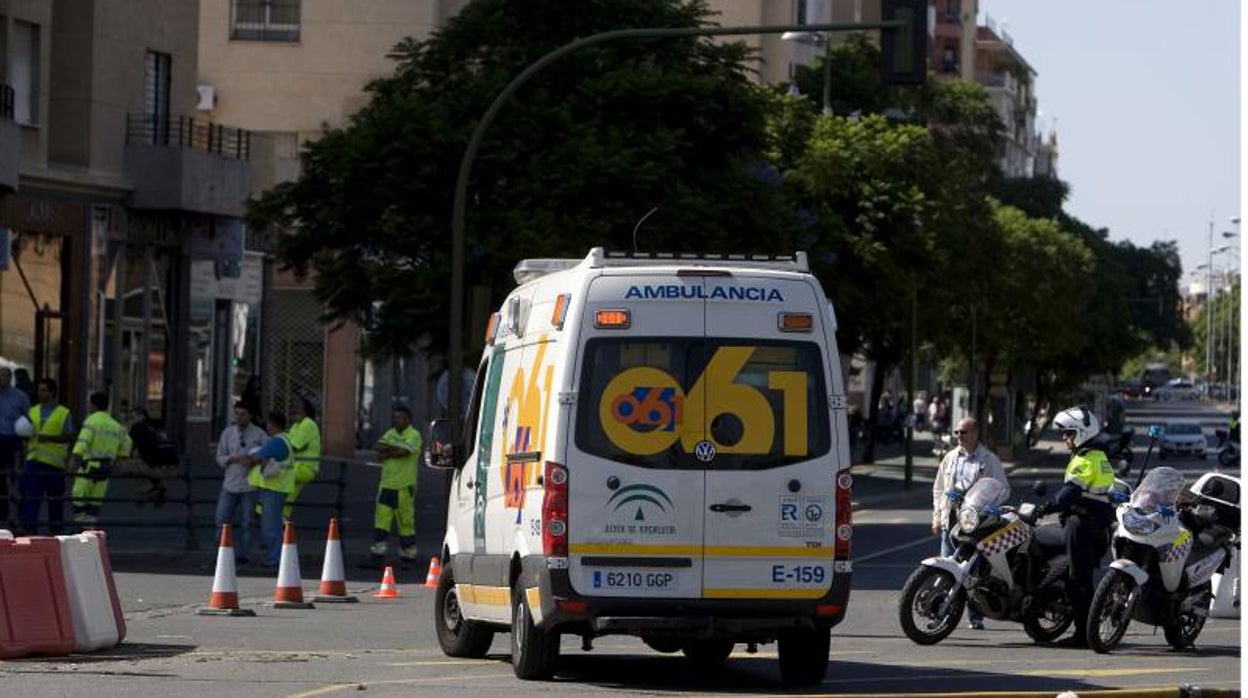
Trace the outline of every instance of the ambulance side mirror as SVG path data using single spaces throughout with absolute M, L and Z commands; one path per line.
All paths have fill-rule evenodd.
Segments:
M 429 427 L 429 440 L 425 450 L 425 462 L 428 467 L 438 469 L 455 469 L 462 465 L 457 440 L 457 426 L 454 420 L 446 418 L 432 420 Z

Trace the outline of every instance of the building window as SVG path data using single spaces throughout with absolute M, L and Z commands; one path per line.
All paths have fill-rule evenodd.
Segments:
M 946 44 L 942 50 L 941 69 L 943 73 L 959 73 L 959 68 L 956 48 L 956 44 Z
M 10 73 L 11 86 L 13 90 L 13 117 L 18 123 L 32 125 L 39 121 L 38 104 L 41 53 L 40 26 L 18 20 L 13 23 L 13 40 Z
M 144 77 L 144 132 L 150 136 L 150 142 L 154 144 L 168 144 L 169 126 L 171 55 L 153 51 L 148 51 L 145 56 Z
M 296 42 L 300 39 L 300 0 L 232 0 L 231 40 L 246 40 Z

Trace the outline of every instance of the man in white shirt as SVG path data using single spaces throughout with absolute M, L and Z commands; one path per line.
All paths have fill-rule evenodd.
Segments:
M 246 454 L 262 446 L 268 438 L 266 432 L 252 423 L 252 416 L 247 408 L 240 402 L 234 405 L 234 423 L 224 430 L 219 439 L 216 457 L 217 464 L 225 471 L 216 511 L 216 524 L 219 530 L 224 523 L 233 521 L 236 509 L 241 509 L 241 527 L 234 530 L 239 531 L 239 546 L 235 551 L 237 563 L 241 565 L 248 562 L 251 549 L 251 532 L 255 506 L 254 488 L 247 482 L 248 464 L 230 461 L 231 457 L 240 454 Z
M 950 510 L 957 506 L 946 495 L 946 491 L 955 490 L 965 494 L 980 477 L 990 477 L 1004 484 L 1007 500 L 1010 492 L 1010 486 L 1002 464 L 997 456 L 979 442 L 979 432 L 976 420 L 968 417 L 960 421 L 953 432 L 958 441 L 958 447 L 949 451 L 940 463 L 932 488 L 933 500 L 932 532 L 941 536 L 941 556 L 951 556 L 956 549 L 948 530 Z M 982 615 L 968 608 L 968 620 L 971 628 L 983 629 Z

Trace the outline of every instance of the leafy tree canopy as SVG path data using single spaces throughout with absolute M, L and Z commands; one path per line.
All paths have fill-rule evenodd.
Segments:
M 472 175 L 467 223 L 467 283 L 492 287 L 494 302 L 509 288 L 511 267 L 522 257 L 583 256 L 592 245 L 632 250 L 634 225 L 653 207 L 659 208 L 638 231 L 637 246 L 643 250 L 791 252 L 799 225 L 781 197 L 779 176 L 764 162 L 766 94 L 748 81 L 748 50 L 743 43 L 718 43 L 704 38 L 612 42 L 591 47 L 554 63 L 535 76 L 502 111 L 485 138 Z M 348 124 L 305 148 L 302 176 L 267 193 L 250 207 L 251 224 L 284 228 L 277 255 L 300 273 L 316 271 L 316 288 L 331 318 L 350 318 L 365 324 L 373 351 L 404 353 L 426 332 L 443 349 L 448 326 L 445 297 L 449 279 L 451 203 L 456 172 L 471 130 L 493 99 L 516 74 L 550 50 L 598 31 L 635 27 L 695 27 L 713 19 L 703 2 L 673 3 L 663 0 L 476 0 L 425 41 L 407 39 L 394 49 L 395 73 L 368 86 L 371 100 Z

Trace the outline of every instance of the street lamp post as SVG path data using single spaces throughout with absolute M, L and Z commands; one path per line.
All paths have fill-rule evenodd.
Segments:
M 458 380 L 463 367 L 463 309 L 464 245 L 467 187 L 475 159 L 486 131 L 503 107 L 524 83 L 543 68 L 564 56 L 582 48 L 614 40 L 680 38 L 707 36 L 735 36 L 807 31 L 831 32 L 876 29 L 902 34 L 904 30 L 912 30 L 908 37 L 917 39 L 917 45 L 896 41 L 893 52 L 884 51 L 885 68 L 907 76 L 922 73 L 913 67 L 926 62 L 926 32 L 912 31 L 922 19 L 917 9 L 923 3 L 894 1 L 885 3 L 885 8 L 892 6 L 900 19 L 865 22 L 769 26 L 676 28 L 641 28 L 606 31 L 575 40 L 544 55 L 523 70 L 498 94 L 473 130 L 460 164 L 455 186 L 452 216 L 451 294 L 448 357 L 449 384 L 448 407 L 450 415 L 457 419 L 462 415 L 462 381 Z
M 823 63 L 822 114 L 827 116 L 832 114 L 831 101 L 831 49 L 832 43 L 830 34 L 807 31 L 784 32 L 781 37 L 783 41 L 789 41 L 797 43 L 808 43 L 816 45 L 821 42 L 824 47 Z

